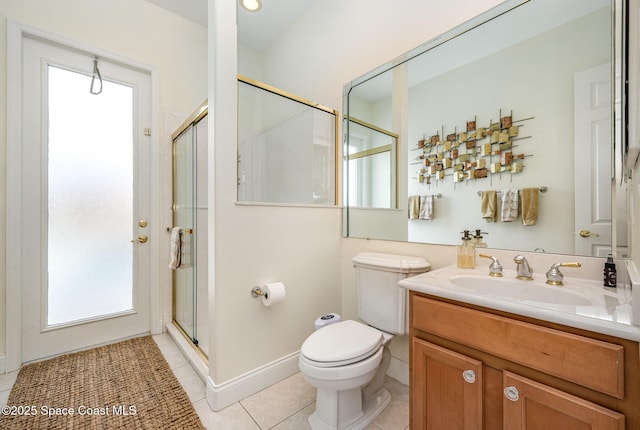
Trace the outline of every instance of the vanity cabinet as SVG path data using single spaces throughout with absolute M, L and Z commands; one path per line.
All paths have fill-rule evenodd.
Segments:
M 412 402 L 414 419 L 411 428 L 420 429 L 482 429 L 482 379 L 483 367 L 482 362 L 427 342 L 413 338 L 413 378 L 412 393 L 416 402 Z
M 640 352 L 639 343 L 506 313 L 427 296 L 412 291 L 410 296 L 411 374 L 411 429 L 447 430 L 451 429 L 520 430 L 573 429 L 608 430 L 640 429 Z

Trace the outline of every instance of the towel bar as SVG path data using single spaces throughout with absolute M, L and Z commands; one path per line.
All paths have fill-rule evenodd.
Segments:
M 193 229 L 184 229 L 184 233 L 191 234 L 193 234 Z M 166 227 L 166 231 L 169 232 L 173 231 L 172 230 L 172 228 L 170 227 Z
M 548 191 L 548 187 L 546 186 L 540 186 L 539 189 L 540 193 L 545 193 Z M 482 191 L 478 191 L 477 194 L 479 196 L 483 195 L 482 194 Z M 496 193 L 500 194 L 503 191 L 499 190 L 496 190 Z

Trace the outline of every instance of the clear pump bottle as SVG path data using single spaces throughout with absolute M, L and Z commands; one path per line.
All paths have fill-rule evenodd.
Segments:
M 457 251 L 457 264 L 458 268 L 471 269 L 475 268 L 475 246 L 473 245 L 469 230 L 464 230 L 462 239 L 462 243 L 458 246 Z
M 485 234 L 489 234 L 480 230 L 482 229 L 476 229 L 472 241 L 473 245 L 477 248 L 487 248 L 487 244 L 484 240 L 482 235 Z

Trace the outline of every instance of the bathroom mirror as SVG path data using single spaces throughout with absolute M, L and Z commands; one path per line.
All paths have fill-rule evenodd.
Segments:
M 344 121 L 344 235 L 352 237 L 453 245 L 459 243 L 462 230 L 481 229 L 490 248 L 582 255 L 603 256 L 612 251 L 618 257 L 627 257 L 626 188 L 621 172 L 623 110 L 621 85 L 621 7 L 610 0 L 532 0 L 507 1 L 476 18 L 344 85 L 344 112 L 347 119 L 352 117 L 397 135 L 398 169 L 397 208 L 365 208 L 350 197 L 371 178 L 359 177 L 349 156 L 354 144 L 351 121 Z M 501 222 L 501 196 L 514 189 L 521 205 L 524 189 L 536 190 L 537 203 L 526 208 L 534 207 L 534 224 L 524 226 L 521 214 Z M 412 198 L 430 196 L 431 219 L 410 219 L 409 204 Z M 485 191 L 497 191 L 498 209 L 493 223 L 482 213 Z M 504 142 L 498 139 L 499 133 L 507 133 Z
M 349 117 L 347 127 L 349 131 L 348 147 L 350 179 L 348 200 L 349 206 L 356 206 L 362 208 L 385 208 L 389 209 L 397 207 L 397 135 L 387 130 L 382 129 L 353 117 Z

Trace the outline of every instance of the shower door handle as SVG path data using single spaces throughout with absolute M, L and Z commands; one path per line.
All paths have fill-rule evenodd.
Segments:
M 136 242 L 141 243 L 145 243 L 148 241 L 148 237 L 145 235 L 139 235 L 138 237 L 132 240 L 131 239 L 131 243 L 135 243 Z

